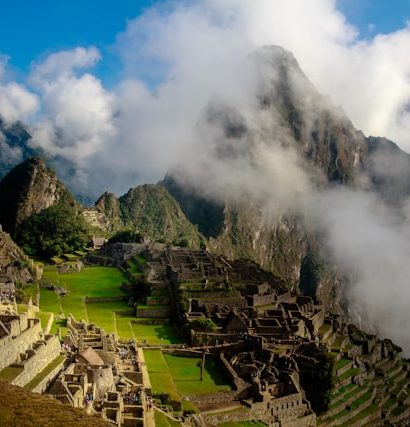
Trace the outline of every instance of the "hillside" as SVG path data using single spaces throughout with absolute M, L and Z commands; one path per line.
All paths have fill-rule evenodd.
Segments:
M 52 427 L 59 426 L 82 427 L 105 427 L 111 425 L 100 418 L 90 416 L 86 416 L 83 410 L 77 409 L 53 399 L 26 391 L 22 388 L 11 385 L 3 381 L 0 381 L 0 427 Z
M 198 247 L 204 239 L 195 226 L 191 224 L 176 201 L 162 185 L 151 184 L 149 185 L 144 185 L 131 189 L 121 197 L 117 198 L 111 193 L 104 193 L 99 199 L 95 205 L 94 209 L 103 214 L 111 226 L 112 231 L 124 229 L 134 229 L 139 232 L 145 237 L 155 241 L 185 246 Z
M 2 207 L 0 214 L 0 222 L 6 231 L 13 233 L 23 221 L 27 219 L 32 215 L 57 204 L 64 199 L 70 204 L 74 205 L 75 201 L 58 179 L 55 173 L 48 169 L 44 161 L 38 157 L 33 157 L 28 159 L 11 170 L 0 182 L 0 204 Z

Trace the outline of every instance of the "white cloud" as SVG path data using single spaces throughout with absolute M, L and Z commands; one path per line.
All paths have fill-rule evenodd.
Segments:
M 80 47 L 69 50 L 61 51 L 51 54 L 43 61 L 32 65 L 32 71 L 30 77 L 31 83 L 36 86 L 43 87 L 53 83 L 57 78 L 67 78 L 73 76 L 77 70 L 78 71 L 92 67 L 102 58 L 99 52 L 94 46 L 88 48 Z
M 26 120 L 36 112 L 39 106 L 39 101 L 37 96 L 31 92 L 23 85 L 13 81 L 8 81 L 6 80 L 8 57 L 0 57 L 0 115 L 6 123 L 12 123 L 19 120 Z
M 94 48 L 78 48 L 71 51 L 60 52 L 52 55 L 43 62 L 34 66 L 31 78 L 40 91 L 42 102 L 42 120 L 34 127 L 32 145 L 41 147 L 53 155 L 61 155 L 83 167 L 88 157 L 95 155 L 109 139 L 113 132 L 113 114 L 112 107 L 114 96 L 104 89 L 100 81 L 92 74 L 84 73 L 83 69 L 94 65 L 100 56 L 98 51 Z

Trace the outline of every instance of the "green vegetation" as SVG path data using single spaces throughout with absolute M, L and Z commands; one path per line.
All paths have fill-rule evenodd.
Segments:
M 172 325 L 165 324 L 153 325 L 149 324 L 137 323 L 132 323 L 131 326 L 134 333 L 135 339 L 138 341 L 146 341 L 150 344 L 178 344 L 183 342 L 176 332 Z
M 315 296 L 317 287 L 320 280 L 323 274 L 324 270 L 323 262 L 317 252 L 309 252 L 303 259 L 301 264 L 300 277 L 299 288 L 303 294 L 311 296 Z
M 144 355 L 148 370 L 153 393 L 159 395 L 163 394 L 168 395 L 171 400 L 179 402 L 181 399 L 179 395 L 174 382 L 168 366 L 165 360 L 161 350 L 144 350 Z
M 164 354 L 159 350 L 149 350 L 145 349 L 144 352 L 145 359 L 149 373 L 152 387 L 154 394 L 168 394 L 172 400 L 181 401 L 181 396 L 213 393 L 221 391 L 227 391 L 231 390 L 229 382 L 220 367 L 217 358 L 208 356 L 206 359 L 203 380 L 204 381 L 200 381 L 200 369 L 199 364 L 203 360 L 200 358 L 196 358 L 175 356 L 171 354 Z
M 51 363 L 47 365 L 45 369 L 35 376 L 29 383 L 24 386 L 24 389 L 31 391 L 34 388 L 48 375 L 60 364 L 62 363 L 65 358 L 65 355 L 60 355 L 55 359 L 51 362 Z
M 36 318 L 40 319 L 41 323 L 41 326 L 44 330 L 47 326 L 49 321 L 52 314 L 51 312 L 40 311 L 36 313 Z
M 203 362 L 201 358 L 181 357 L 168 354 L 164 354 L 164 358 L 169 368 L 178 391 L 182 395 L 189 395 L 215 393 L 221 391 L 230 391 L 231 387 L 228 379 L 222 371 L 217 358 L 210 356 L 206 356 L 203 381 L 200 381 L 200 371 L 199 364 Z
M 330 353 L 325 352 L 322 350 L 317 350 L 317 354 L 315 356 L 318 362 L 314 369 L 307 371 L 307 370 L 301 373 L 301 386 L 306 390 L 307 399 L 311 402 L 313 410 L 318 414 L 326 412 L 330 403 L 331 391 L 333 388 L 333 377 L 332 373 L 334 364 L 334 356 Z M 316 351 L 313 347 L 312 346 L 312 351 Z
M 337 376 L 336 382 L 339 381 L 343 381 L 351 377 L 353 377 L 359 373 L 360 371 L 360 369 L 358 368 L 352 368 L 348 370 L 345 373 L 338 377 Z
M 72 252 L 86 248 L 89 238 L 89 229 L 84 219 L 78 213 L 75 201 L 65 193 L 61 202 L 29 217 L 29 218 L 20 225 L 16 236 L 16 240 L 26 253 L 32 256 L 36 256 L 48 258 L 56 256 L 58 257 L 65 253 Z
M 181 426 L 181 424 L 175 421 L 174 421 L 168 417 L 163 413 L 157 410 L 155 410 L 155 426 L 158 427 L 177 427 Z
M 109 243 L 114 243 L 118 242 L 125 243 L 138 243 L 142 242 L 143 238 L 143 237 L 140 233 L 130 229 L 126 230 L 120 231 L 115 234 L 109 239 Z
M 199 318 L 201 319 L 196 319 L 191 322 L 190 321 L 190 326 L 196 331 L 206 331 L 211 332 L 216 330 L 217 329 L 217 325 L 211 320 L 213 319 L 205 318 Z
M 52 312 L 57 316 L 61 314 L 67 316 L 71 313 L 79 320 L 83 319 L 90 322 L 94 322 L 97 326 L 101 327 L 108 333 L 112 332 L 125 339 L 135 339 L 140 342 L 144 341 L 150 344 L 173 344 L 182 342 L 172 325 L 160 324 L 133 323 L 138 321 L 134 314 L 134 308 L 128 305 L 126 299 L 127 295 L 120 286 L 126 279 L 122 272 L 116 268 L 110 267 L 86 267 L 79 273 L 75 272 L 66 274 L 59 274 L 55 266 L 46 266 L 44 272 L 45 279 L 56 286 L 66 288 L 69 294 L 60 297 L 56 292 L 44 288 L 40 288 L 40 307 L 42 312 Z M 85 296 L 95 298 L 125 297 L 123 301 L 113 301 L 103 302 L 85 301 Z M 54 322 L 51 332 L 56 332 L 57 327 L 61 327 L 64 333 L 65 329 L 64 319 Z M 142 258 L 140 262 L 145 262 Z M 46 315 L 41 314 L 44 318 Z
M 202 237 L 195 226 L 188 221 L 177 202 L 168 192 L 163 186 L 154 184 L 149 185 L 143 185 L 132 189 L 119 199 L 120 211 L 120 216 L 123 223 L 126 227 L 133 230 L 138 226 L 137 232 L 153 240 L 160 241 L 168 243 L 188 245 L 191 247 L 199 247 Z
M 347 359 L 341 359 L 334 365 L 333 369 L 335 372 L 347 365 L 351 363 L 351 360 Z
M 0 371 L 0 379 L 5 381 L 10 382 L 18 376 L 23 370 L 23 368 L 21 367 L 15 367 L 9 366 Z

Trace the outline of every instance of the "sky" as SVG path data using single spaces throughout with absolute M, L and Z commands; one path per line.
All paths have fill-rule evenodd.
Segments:
M 49 0 L 33 1 L 21 0 L 7 1 L 3 0 L 1 6 L 0 45 L 0 54 L 7 55 L 10 59 L 10 65 L 16 67 L 16 74 L 28 72 L 31 62 L 53 52 L 78 46 L 96 46 L 102 53 L 104 58 L 96 67 L 94 71 L 107 85 L 112 85 L 118 80 L 120 72 L 118 58 L 110 49 L 119 33 L 125 30 L 127 21 L 134 19 L 151 6 L 164 2 L 156 0 L 91 0 Z M 403 28 L 410 16 L 410 6 L 408 0 L 338 0 L 338 6 L 350 23 L 356 27 L 363 38 L 371 37 L 378 33 L 387 33 Z

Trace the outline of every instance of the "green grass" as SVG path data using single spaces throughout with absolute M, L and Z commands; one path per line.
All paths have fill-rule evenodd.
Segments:
M 351 383 L 343 387 L 338 388 L 336 392 L 330 397 L 333 399 L 335 399 L 341 395 L 342 395 L 349 391 L 353 391 L 351 390 L 354 389 L 358 388 L 356 384 Z
M 169 372 L 169 368 L 164 358 L 161 350 L 157 349 L 144 349 L 144 356 L 149 372 L 158 373 L 165 372 Z
M 58 330 L 58 327 L 61 331 L 62 337 L 64 337 L 67 331 L 67 320 L 65 319 L 59 319 L 57 320 L 55 319 L 51 328 L 50 333 L 51 334 L 56 334 Z
M 48 312 L 52 312 L 56 314 L 60 313 L 60 309 L 59 298 L 56 292 L 49 290 L 45 288 L 40 288 L 40 307 L 42 311 Z
M 28 305 L 26 304 L 17 304 L 17 310 L 18 314 L 20 314 L 24 312 L 27 312 Z
M 401 414 L 405 411 L 409 409 L 409 406 L 407 405 L 399 405 L 394 409 L 392 410 L 391 415 L 395 416 L 399 416 Z
M 171 374 L 168 366 L 165 360 L 161 350 L 144 350 L 145 363 L 146 362 L 153 393 L 165 393 L 169 394 L 172 400 L 179 401 L 181 400 L 175 385 Z
M 51 363 L 47 365 L 45 369 L 35 376 L 29 383 L 24 386 L 24 389 L 31 391 L 34 388 L 53 370 L 65 359 L 65 355 L 60 355 L 55 359 L 54 359 Z
M 122 282 L 127 280 L 119 269 L 112 267 L 84 267 L 80 273 L 75 272 L 64 274 L 59 274 L 54 266 L 47 266 L 44 270 L 44 277 L 50 279 L 53 284 L 66 288 L 72 294 L 81 294 L 81 296 L 96 297 L 107 297 L 122 296 L 126 293 L 120 287 Z M 63 299 L 70 299 L 70 294 Z
M 181 357 L 168 354 L 164 354 L 164 358 L 172 375 L 175 385 L 181 395 L 192 395 L 213 393 L 221 391 L 230 391 L 231 387 L 228 379 L 220 367 L 218 358 L 213 357 L 206 357 L 203 381 L 200 381 L 200 368 L 196 365 L 201 362 L 201 358 Z
M 340 381 L 342 381 L 348 378 L 352 377 L 360 372 L 360 369 L 358 368 L 352 368 L 350 369 L 340 376 L 336 378 Z
M 177 422 L 172 420 L 162 413 L 162 412 L 155 410 L 155 426 L 158 427 L 179 427 L 182 425 L 181 424 Z
M 135 339 L 140 342 L 146 340 L 150 344 L 177 344 L 183 342 L 176 332 L 172 325 L 164 324 L 155 325 L 139 323 L 132 323 L 132 329 L 134 333 Z
M 326 419 L 326 422 L 330 422 L 342 417 L 350 413 L 361 406 L 364 403 L 368 401 L 372 398 L 372 392 L 368 392 L 363 395 L 357 399 L 352 402 L 349 406 L 350 409 L 344 409 L 336 414 Z M 366 410 L 362 411 L 363 412 Z
M 108 267 L 85 267 L 80 273 L 58 274 L 55 266 L 46 266 L 44 276 L 50 280 L 53 284 L 65 288 L 69 291 L 68 295 L 59 297 L 56 292 L 48 290 L 44 288 L 40 289 L 40 307 L 42 312 L 52 312 L 56 315 L 61 313 L 66 316 L 70 313 L 74 315 L 77 320 L 83 319 L 89 322 L 93 322 L 108 333 L 115 333 L 120 337 L 126 339 L 136 339 L 140 341 L 145 341 L 149 344 L 173 344 L 182 342 L 172 325 L 164 324 L 156 325 L 131 323 L 136 319 L 133 308 L 128 306 L 125 301 L 107 302 L 90 302 L 86 303 L 84 297 L 114 297 L 126 295 L 120 287 L 122 281 L 126 280 L 121 271 L 116 268 Z M 56 331 L 58 325 L 53 325 L 52 332 Z
M 110 267 L 85 267 L 80 273 L 58 274 L 55 266 L 46 266 L 44 275 L 55 285 L 66 288 L 69 292 L 66 296 L 59 297 L 56 292 L 41 288 L 40 293 L 40 307 L 42 311 L 52 312 L 56 314 L 62 313 L 66 316 L 71 313 L 79 320 L 83 319 L 96 324 L 104 329 L 109 333 L 117 332 L 120 337 L 127 339 L 133 338 L 133 332 L 130 326 L 130 321 L 134 319 L 131 308 L 124 301 L 97 303 L 85 303 L 84 297 L 114 297 L 126 295 L 120 286 L 126 279 L 122 272 L 116 268 Z M 55 332 L 59 325 L 53 326 L 52 332 Z
M 353 425 L 357 422 L 368 416 L 373 413 L 378 411 L 379 407 L 375 404 L 374 404 L 369 405 L 369 406 L 347 422 L 341 425 L 343 426 L 340 427 L 349 427 Z
M 23 368 L 21 367 L 7 367 L 0 371 L 0 379 L 3 380 L 10 382 L 18 376 L 23 370 Z
M 342 368 L 352 362 L 348 359 L 341 359 L 333 366 L 334 371 L 336 371 Z
M 51 312 L 46 312 L 40 311 L 36 313 L 36 317 L 40 319 L 42 329 L 45 329 L 47 326 L 50 318 L 52 314 Z

